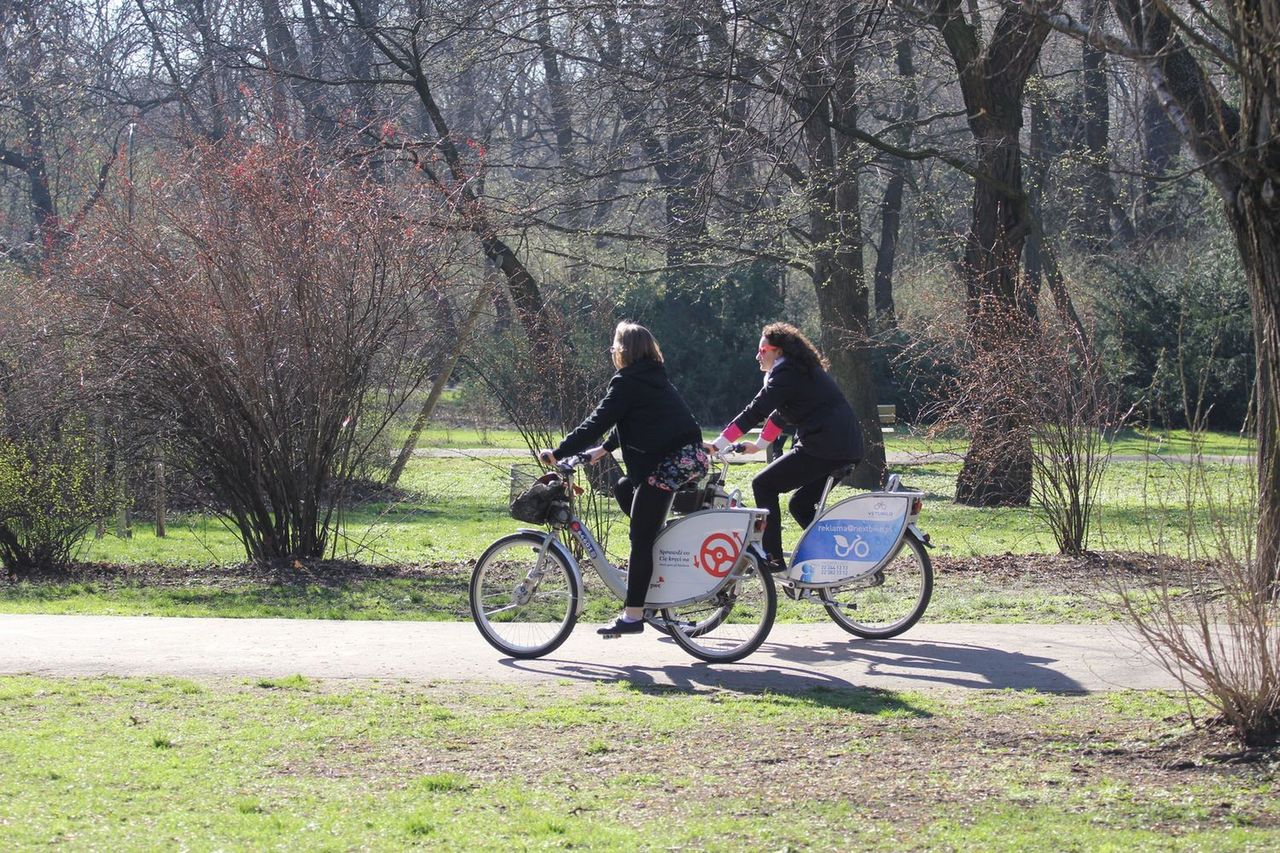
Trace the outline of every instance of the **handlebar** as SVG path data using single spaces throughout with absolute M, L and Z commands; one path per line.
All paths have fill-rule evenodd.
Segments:
M 556 471 L 562 474 L 572 474 L 576 468 L 588 461 L 587 457 L 580 455 L 573 455 L 557 461 L 553 466 Z

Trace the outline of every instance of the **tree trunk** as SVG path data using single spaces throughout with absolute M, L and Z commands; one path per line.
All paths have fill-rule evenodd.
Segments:
M 881 205 L 881 232 L 874 273 L 875 329 L 877 334 L 897 328 L 893 291 L 893 277 L 900 231 L 902 206 L 909 163 L 902 158 L 890 158 L 891 175 L 884 192 Z M 905 38 L 897 43 L 897 70 L 904 86 L 904 96 L 901 119 L 901 128 L 894 143 L 906 149 L 910 144 L 914 123 L 918 115 L 918 93 L 916 88 L 911 39 Z
M 1112 236 L 1110 218 L 1114 197 L 1108 149 L 1109 127 L 1109 94 L 1105 51 L 1084 40 L 1082 48 L 1082 89 L 1081 93 L 1082 151 L 1085 159 L 1080 236 L 1083 247 L 1091 251 L 1098 251 L 1106 247 Z M 1082 11 L 1085 25 L 1101 27 L 1107 6 L 1105 0 L 1084 0 Z
M 971 222 L 960 272 L 966 291 L 970 344 L 974 351 L 969 386 L 977 392 L 971 402 L 971 446 L 957 483 L 956 502 L 978 506 L 1029 505 L 1031 490 L 1031 443 L 1024 425 L 1011 421 L 1000 395 L 1021 372 L 1017 360 L 1007 357 L 1019 351 L 1035 311 L 1021 274 L 1021 257 L 1028 230 L 1019 139 L 1025 86 L 1049 31 L 1048 24 L 1014 5 L 1005 8 L 993 28 L 985 50 L 981 46 L 982 32 L 966 21 L 955 0 L 942 0 L 929 17 L 940 31 L 956 69 L 975 142 L 975 163 L 983 178 L 975 180 Z
M 828 86 L 827 69 L 818 61 L 806 76 L 812 104 L 818 104 L 804 124 L 810 164 L 810 229 L 814 243 L 813 277 L 821 327 L 821 349 L 830 361 L 832 376 L 845 393 L 862 426 L 865 442 L 865 459 L 856 467 L 852 485 L 862 488 L 877 488 L 883 480 L 886 460 L 878 413 L 878 396 L 871 367 L 873 354 L 870 338 L 870 310 L 863 258 L 857 142 L 832 126 L 856 127 L 855 97 L 856 75 L 853 53 L 856 42 L 856 8 L 847 5 L 840 10 L 833 46 L 834 79 Z
M 1025 426 L 1009 417 L 1003 398 L 1006 388 L 1017 381 L 1004 371 L 1019 368 L 1004 357 L 1023 348 L 1034 311 L 1021 274 L 1020 259 L 1028 231 L 1025 203 L 1019 198 L 1011 198 L 1005 188 L 1021 188 L 1021 153 L 1016 130 L 1012 134 L 998 132 L 977 141 L 980 168 L 995 181 L 976 181 L 972 217 L 962 272 L 966 287 L 970 341 L 977 353 L 972 365 L 980 384 L 973 386 L 981 396 L 973 401 L 971 446 L 957 481 L 956 502 L 976 506 L 1027 506 L 1031 496 L 1031 445 Z
M 1269 180 L 1239 191 L 1236 209 L 1227 211 L 1249 283 L 1253 313 L 1257 369 L 1255 394 L 1258 474 L 1257 589 L 1274 597 L 1280 594 L 1280 188 Z

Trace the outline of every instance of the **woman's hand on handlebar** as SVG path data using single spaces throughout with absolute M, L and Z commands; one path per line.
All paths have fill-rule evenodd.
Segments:
M 758 452 L 763 449 L 763 446 L 755 442 L 741 442 L 732 446 L 733 452 L 748 454 L 752 454 Z
M 592 464 L 598 462 L 610 453 L 602 445 L 590 448 L 582 453 Z
M 553 451 L 549 449 L 543 449 L 538 452 L 538 457 L 539 461 L 546 465 L 551 466 L 555 465 L 557 461 Z
M 731 444 L 727 446 L 722 450 L 718 449 L 714 443 L 704 442 L 703 445 L 705 451 L 711 456 L 721 458 L 727 457 L 731 453 L 755 452 L 758 448 L 749 443 L 741 443 Z

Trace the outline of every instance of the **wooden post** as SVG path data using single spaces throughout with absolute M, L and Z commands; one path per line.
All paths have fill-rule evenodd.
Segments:
M 155 455 L 154 503 L 155 532 L 156 538 L 164 538 L 166 534 L 166 508 L 167 502 L 164 455 L 162 446 L 157 443 Z

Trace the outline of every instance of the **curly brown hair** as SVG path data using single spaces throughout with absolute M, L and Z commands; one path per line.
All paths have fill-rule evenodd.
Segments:
M 794 325 L 783 322 L 775 322 L 765 326 L 762 331 L 762 337 L 771 345 L 781 349 L 783 356 L 800 364 L 810 371 L 816 368 L 825 370 L 829 368 L 829 362 L 806 336 Z

